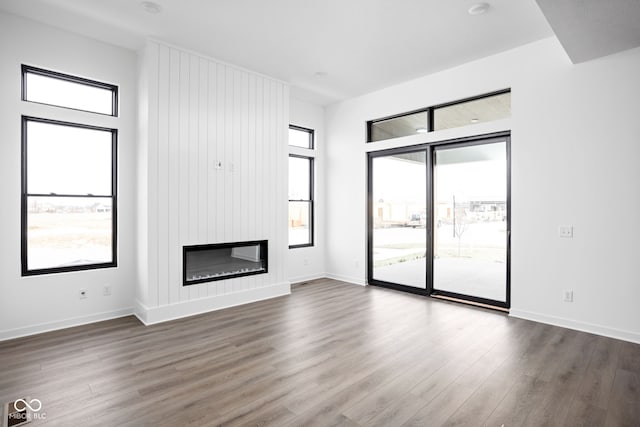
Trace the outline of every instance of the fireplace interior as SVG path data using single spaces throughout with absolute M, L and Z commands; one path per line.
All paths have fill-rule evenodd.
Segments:
M 188 246 L 184 246 L 183 261 L 183 285 L 188 285 L 250 275 L 267 273 L 267 241 L 257 241 Z

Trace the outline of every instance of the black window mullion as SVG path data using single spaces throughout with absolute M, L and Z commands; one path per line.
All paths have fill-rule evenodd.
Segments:
M 47 198 L 56 199 L 54 198 L 63 199 L 71 199 L 75 198 L 80 199 L 112 199 L 113 201 L 114 195 L 78 195 L 58 194 L 54 194 L 56 193 L 41 195 L 43 194 L 39 194 L 23 193 L 28 198 L 35 198 L 33 197 L 42 198 Z

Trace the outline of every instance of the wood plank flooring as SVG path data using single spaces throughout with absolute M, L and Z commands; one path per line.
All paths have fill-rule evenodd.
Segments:
M 0 343 L 0 399 L 2 403 L 24 396 L 41 399 L 46 419 L 34 421 L 33 426 L 199 426 L 204 425 L 347 426 L 640 426 L 640 345 L 512 318 L 497 312 L 371 287 L 361 287 L 326 279 L 295 286 L 292 295 L 147 327 L 132 316 Z

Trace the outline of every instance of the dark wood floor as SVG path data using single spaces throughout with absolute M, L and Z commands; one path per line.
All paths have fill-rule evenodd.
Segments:
M 377 288 L 348 285 L 329 279 L 294 287 L 293 295 L 148 327 L 129 317 L 0 343 L 0 402 L 27 395 L 41 400 L 46 418 L 31 425 L 172 426 L 200 425 L 349 426 L 455 426 L 511 426 L 530 425 L 585 426 L 640 426 L 640 345 L 508 317 L 504 314 Z

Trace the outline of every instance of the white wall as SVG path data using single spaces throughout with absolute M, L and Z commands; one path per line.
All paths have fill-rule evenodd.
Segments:
M 324 131 L 324 108 L 291 97 L 290 104 L 290 119 L 288 123 L 314 130 L 315 143 L 314 184 L 315 195 L 314 202 L 315 207 L 314 230 L 314 246 L 288 249 L 288 278 L 291 283 L 297 283 L 326 276 L 325 261 L 325 235 L 326 231 L 325 210 L 326 206 L 325 199 L 325 180 L 324 176 L 325 162 L 324 154 L 325 150 Z M 295 154 L 308 155 L 305 150 L 294 147 L 289 147 L 290 153 Z
M 290 289 L 286 274 L 287 231 L 286 224 L 287 134 L 289 115 L 289 87 L 284 83 L 161 43 L 149 41 L 141 56 L 140 146 L 138 162 L 139 198 L 142 204 L 139 208 L 139 265 L 136 313 L 146 324 L 289 293 Z M 182 250 L 184 245 L 259 240 L 269 240 L 269 273 L 182 287 Z M 222 168 L 216 168 L 217 161 L 222 163 Z
M 0 339 L 8 338 L 132 313 L 135 273 L 135 131 L 136 57 L 134 52 L 103 43 L 10 15 L 0 14 L 0 133 L 0 180 L 2 187 L 2 208 L 0 212 L 0 321 Z M 21 114 L 67 121 L 83 121 L 88 117 L 102 126 L 118 128 L 118 184 L 118 267 L 114 268 L 37 276 L 21 277 L 20 262 L 20 238 Z M 21 87 L 21 68 L 22 63 L 119 85 L 120 100 L 119 117 L 115 118 L 20 101 Z M 112 296 L 102 296 L 102 288 L 106 283 L 112 286 Z M 80 300 L 78 294 L 80 288 L 88 289 L 88 298 Z
M 640 342 L 640 288 L 637 277 L 637 246 L 640 239 L 640 192 L 637 187 L 640 180 L 640 122 L 637 118 L 640 89 L 640 48 L 578 65 L 572 65 L 556 39 L 550 38 L 458 67 L 333 105 L 326 112 L 326 138 L 327 244 L 326 253 L 327 271 L 330 275 L 361 283 L 365 282 L 366 238 L 366 150 L 419 143 L 508 129 L 512 130 L 512 315 Z M 408 137 L 394 141 L 365 144 L 365 121 L 372 119 L 510 87 L 512 91 L 512 119 Z M 558 225 L 574 225 L 574 239 L 558 238 Z M 563 289 L 574 289 L 574 303 L 562 302 Z

